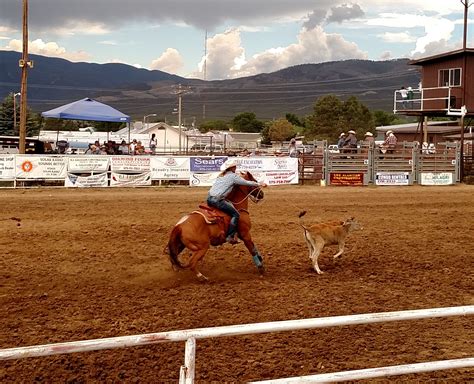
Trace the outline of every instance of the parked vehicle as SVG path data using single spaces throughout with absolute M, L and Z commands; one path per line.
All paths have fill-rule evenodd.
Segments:
M 331 153 L 339 153 L 340 151 L 339 152 L 339 147 L 337 145 L 333 144 L 334 145 L 329 145 L 328 148 L 328 152 Z

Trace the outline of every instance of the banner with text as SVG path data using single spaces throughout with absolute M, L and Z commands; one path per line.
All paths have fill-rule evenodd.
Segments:
M 445 172 L 447 173 L 421 173 L 421 185 L 449 185 L 453 184 L 453 174 L 451 173 Z
M 15 177 L 15 155 L 1 155 L 0 158 L 0 179 L 14 179 Z
M 109 157 L 93 156 L 82 156 L 80 157 L 70 157 L 68 163 L 68 171 L 72 173 L 79 173 L 104 172 L 108 171 L 109 163 Z
M 105 171 L 104 173 L 86 176 L 80 176 L 70 173 L 69 172 L 65 180 L 65 187 L 108 187 L 108 181 L 107 174 Z
M 119 187 L 124 187 L 147 186 L 151 186 L 151 172 L 146 172 L 138 174 L 126 174 L 116 173 L 112 172 L 110 180 L 110 186 Z
M 190 177 L 190 157 L 170 157 L 152 156 L 150 162 L 151 174 L 152 180 L 188 180 Z
M 16 178 L 31 179 L 37 178 L 42 179 L 63 179 L 66 177 L 67 167 L 67 157 L 39 156 L 17 155 L 16 162 Z
M 409 173 L 407 172 L 380 172 L 376 173 L 376 185 L 395 185 L 393 186 L 409 185 Z
M 292 184 L 298 184 L 298 159 L 287 157 L 236 157 L 232 159 L 238 163 L 237 171 L 248 171 L 259 181 L 264 181 L 269 185 Z M 201 158 L 197 157 L 191 157 L 191 167 L 190 186 L 211 186 L 220 172 L 220 167 L 228 157 L 217 157 L 213 158 L 205 157 Z
M 131 173 L 138 172 L 136 173 L 149 172 L 150 170 L 150 157 L 146 156 L 110 156 L 111 166 L 111 172 L 122 172 Z

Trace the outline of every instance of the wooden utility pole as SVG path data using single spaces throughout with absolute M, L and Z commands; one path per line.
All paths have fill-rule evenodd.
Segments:
M 23 0 L 23 49 L 22 58 L 19 62 L 19 66 L 22 68 L 21 85 L 20 119 L 19 140 L 19 153 L 24 155 L 26 148 L 26 134 L 27 112 L 27 81 L 28 67 L 33 67 L 33 63 L 29 61 L 28 52 L 28 0 Z
M 464 7 L 464 19 L 463 42 L 463 59 L 462 82 L 462 108 L 460 126 L 461 124 L 460 145 L 461 145 L 460 152 L 460 181 L 462 182 L 464 178 L 464 145 L 465 115 L 467 111 L 466 106 L 466 83 L 467 79 L 466 75 L 467 69 L 467 29 L 468 9 L 470 5 L 468 0 L 460 0 Z

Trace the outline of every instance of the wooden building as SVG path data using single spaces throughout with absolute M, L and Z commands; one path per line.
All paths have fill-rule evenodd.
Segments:
M 410 87 L 412 91 L 407 99 L 402 97 L 408 90 L 396 90 L 394 94 L 394 113 L 403 114 L 410 116 L 432 117 L 449 116 L 461 116 L 465 106 L 465 116 L 474 118 L 474 49 L 466 48 L 428 57 L 410 61 L 409 64 L 420 66 L 421 76 L 420 84 Z

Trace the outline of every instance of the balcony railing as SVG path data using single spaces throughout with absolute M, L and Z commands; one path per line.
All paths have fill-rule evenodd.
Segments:
M 458 101 L 453 91 L 453 87 L 446 86 L 444 87 L 435 87 L 429 88 L 413 89 L 413 93 L 411 98 L 403 99 L 400 90 L 394 91 L 394 100 L 393 109 L 394 113 L 404 113 L 412 111 L 427 111 L 446 112 L 447 115 L 458 116 L 462 115 L 464 109 L 457 105 Z

